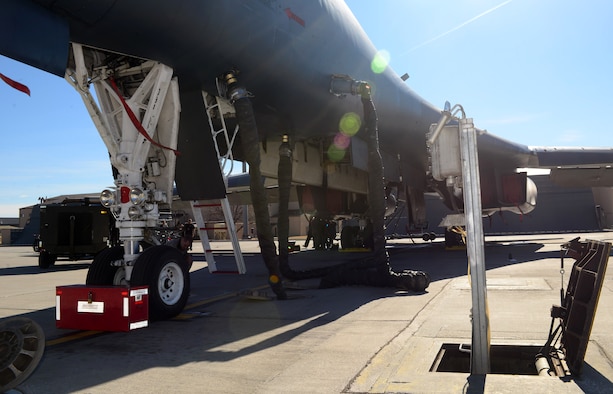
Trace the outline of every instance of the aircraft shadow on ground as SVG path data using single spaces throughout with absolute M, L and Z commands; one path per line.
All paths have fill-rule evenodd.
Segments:
M 75 262 L 65 263 L 65 261 L 59 260 L 56 264 L 45 269 L 42 269 L 37 266 L 30 266 L 12 267 L 4 268 L 0 269 L 0 276 L 21 275 L 35 275 L 48 273 L 53 272 L 59 272 L 79 270 L 88 269 L 90 265 L 90 261 L 84 262 Z
M 410 269 L 428 272 L 432 281 L 447 279 L 466 275 L 467 269 L 467 253 L 465 249 L 453 250 L 447 250 L 441 253 L 444 248 L 443 243 L 434 243 L 423 247 L 414 248 L 410 246 L 389 249 L 392 267 L 397 270 Z M 507 245 L 495 243 L 486 243 L 484 250 L 486 271 L 511 265 L 520 264 L 543 259 L 560 258 L 560 251 L 538 251 L 545 245 L 537 242 Z M 569 264 L 575 260 L 568 259 Z M 432 258 L 436 252 L 436 259 Z
M 42 385 L 69 371 L 79 370 L 80 379 L 63 379 L 61 392 L 84 390 L 114 380 L 155 368 L 170 368 L 200 362 L 224 363 L 250 356 L 258 357 L 258 353 L 287 343 L 304 335 L 301 341 L 313 340 L 307 333 L 323 329 L 314 336 L 335 335 L 331 330 L 326 330 L 325 326 L 376 300 L 397 296 L 395 289 L 353 286 L 316 290 L 318 280 L 306 280 L 307 290 L 290 292 L 297 297 L 287 301 L 255 301 L 242 296 L 229 298 L 224 301 L 195 307 L 185 312 L 192 318 L 153 322 L 148 328 L 125 333 L 109 333 L 80 340 L 61 343 L 47 348 L 43 360 L 34 374 L 22 385 L 26 390 L 30 381 L 33 385 Z M 461 250 L 449 252 L 433 261 L 431 248 L 418 248 L 398 248 L 390 251 L 391 266 L 396 270 L 415 269 L 429 271 L 433 281 L 466 275 L 466 252 Z M 509 247 L 491 245 L 486 248 L 486 268 L 490 269 L 547 258 L 559 258 L 559 252 L 537 252 L 544 244 L 530 243 Z M 304 262 L 298 255 L 317 257 L 315 264 L 320 266 L 342 261 L 350 261 L 368 258 L 369 254 L 352 253 L 341 256 L 333 252 L 307 251 L 290 257 L 290 264 L 299 268 Z M 212 275 L 204 268 L 191 272 L 191 281 L 199 286 L 222 287 L 236 278 Z M 259 256 L 247 259 L 252 283 L 265 284 L 267 277 Z M 602 384 L 611 384 L 606 378 L 586 363 L 584 375 L 591 378 L 575 382 L 581 387 L 592 384 L 591 379 L 595 379 Z M 34 320 L 53 318 L 54 309 L 50 308 L 23 315 Z M 227 264 L 232 259 L 221 257 L 220 265 Z M 200 290 L 192 286 L 192 299 Z M 408 293 L 408 297 L 421 297 L 419 293 Z M 513 252 L 514 260 L 508 259 L 509 249 Z M 83 365 L 96 366 L 82 369 Z
M 125 333 L 107 333 L 86 339 L 62 343 L 47 348 L 43 359 L 37 370 L 21 387 L 27 391 L 29 383 L 36 386 L 56 380 L 58 372 L 64 374 L 79 370 L 80 379 L 62 379 L 60 392 L 70 392 L 83 390 L 153 368 L 171 368 L 197 362 L 222 363 L 240 359 L 286 343 L 314 330 L 329 324 L 370 302 L 383 298 L 396 296 L 389 288 L 344 287 L 324 290 L 310 289 L 289 292 L 296 298 L 285 301 L 258 301 L 239 297 L 185 311 L 197 317 L 187 319 L 178 319 L 151 323 L 148 328 Z M 214 280 L 206 269 L 192 272 L 192 282 Z M 23 316 L 36 320 L 53 315 L 53 307 Z M 330 329 L 314 335 L 334 335 Z M 305 341 L 313 340 L 314 345 L 318 344 L 317 340 L 306 336 Z M 201 373 L 212 373 L 203 369 Z M 91 366 L 83 369 L 83 365 Z
M 47 348 L 43 360 L 34 374 L 22 386 L 27 389 L 28 383 L 36 385 L 53 380 L 58 371 L 80 370 L 80 380 L 62 380 L 62 392 L 78 391 L 153 368 L 180 366 L 196 362 L 221 363 L 239 359 L 281 345 L 309 332 L 327 325 L 363 306 L 378 299 L 395 296 L 395 290 L 390 288 L 346 287 L 317 290 L 318 280 L 306 280 L 309 289 L 289 292 L 296 298 L 286 301 L 256 301 L 243 297 L 234 297 L 225 301 L 184 311 L 197 317 L 187 319 L 178 319 L 151 323 L 148 328 L 127 333 L 106 333 L 102 335 L 58 344 Z M 191 271 L 191 283 L 200 286 L 223 289 L 225 284 L 236 280 L 235 276 L 210 274 L 207 268 Z M 307 251 L 307 259 L 319 266 L 362 259 L 366 254 L 340 254 L 333 252 Z M 267 276 L 259 257 L 246 261 L 252 283 L 265 284 Z M 53 307 L 24 315 L 34 320 L 54 318 Z M 219 267 L 229 266 L 231 257 L 220 256 L 217 260 Z M 300 268 L 305 262 L 292 255 L 289 261 Z M 81 365 L 95 365 L 95 368 L 82 369 Z M 199 292 L 198 288 L 192 285 L 192 294 Z M 56 370 L 59 359 L 63 367 Z M 194 260 L 199 261 L 201 256 L 196 255 Z

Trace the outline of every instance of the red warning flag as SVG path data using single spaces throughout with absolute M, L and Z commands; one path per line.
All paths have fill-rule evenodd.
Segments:
M 20 91 L 30 96 L 30 89 L 26 86 L 7 77 L 1 73 L 0 74 L 0 79 L 4 81 L 7 84 L 15 89 Z

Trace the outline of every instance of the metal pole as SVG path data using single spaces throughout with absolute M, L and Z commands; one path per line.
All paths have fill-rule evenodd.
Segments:
M 470 268 L 472 303 L 472 335 L 471 358 L 471 374 L 483 375 L 490 372 L 490 339 L 487 300 L 486 278 L 484 252 L 481 197 L 476 131 L 474 127 L 472 118 L 462 118 L 460 122 L 460 140 L 462 163 L 463 193 L 467 235 L 467 252 Z

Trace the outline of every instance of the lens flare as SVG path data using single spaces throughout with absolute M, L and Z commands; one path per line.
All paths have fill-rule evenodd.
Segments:
M 333 162 L 338 162 L 342 160 L 345 156 L 346 152 L 345 149 L 337 147 L 334 143 L 329 146 L 327 153 L 329 160 Z
M 337 148 L 345 150 L 349 147 L 351 139 L 352 138 L 342 133 L 338 133 L 334 138 L 334 142 L 333 143 Z
M 349 112 L 342 116 L 339 123 L 339 130 L 344 134 L 348 136 L 354 136 L 359 130 L 361 125 L 361 121 L 360 116 L 353 112 Z
M 379 74 L 385 71 L 385 70 L 389 64 L 391 57 L 389 52 L 385 50 L 379 50 L 375 55 L 371 63 L 371 69 L 374 73 Z
M 333 140 L 327 151 L 327 155 L 330 161 L 334 162 L 338 162 L 344 159 L 346 155 L 346 150 L 350 147 L 352 137 L 357 134 L 361 126 L 361 119 L 359 115 L 353 112 L 348 112 L 342 116 L 339 122 L 339 132 L 335 135 Z

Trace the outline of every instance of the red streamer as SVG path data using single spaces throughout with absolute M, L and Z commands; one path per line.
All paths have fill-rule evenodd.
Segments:
M 30 96 L 30 90 L 27 86 L 13 80 L 0 73 L 0 79 L 1 79 L 7 84 L 15 89 L 24 93 Z

